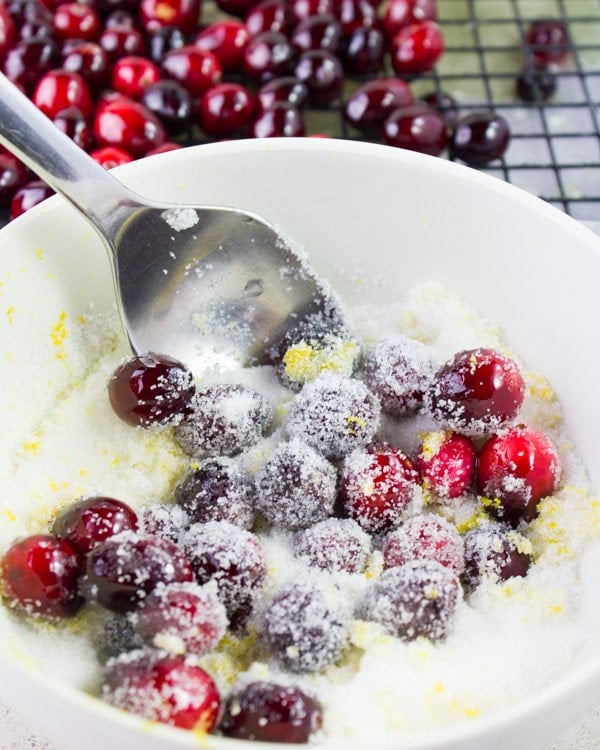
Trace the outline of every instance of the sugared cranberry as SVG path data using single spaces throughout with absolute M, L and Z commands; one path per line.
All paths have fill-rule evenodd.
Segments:
M 398 528 L 390 532 L 385 538 L 382 550 L 385 568 L 397 567 L 416 560 L 433 560 L 453 571 L 457 575 L 462 574 L 465 566 L 463 541 L 455 526 L 441 517 L 432 514 L 415 516 L 408 519 Z
M 390 0 L 383 16 L 383 26 L 388 39 L 392 39 L 401 28 L 425 21 L 436 21 L 438 17 L 436 0 Z
M 95 41 L 99 36 L 102 26 L 100 18 L 94 7 L 89 4 L 81 2 L 67 2 L 58 6 L 53 15 L 53 25 L 56 36 L 59 40 L 69 39 L 79 39 L 85 41 Z
M 194 38 L 194 44 L 213 53 L 219 61 L 224 72 L 233 72 L 242 70 L 244 51 L 250 39 L 250 35 L 245 25 L 239 21 L 225 19 L 215 22 L 200 30 Z
M 170 26 L 162 26 L 147 36 L 148 56 L 154 63 L 159 64 L 166 53 L 172 50 L 184 47 L 187 43 L 186 38 L 178 27 Z
M 312 698 L 296 687 L 265 682 L 254 682 L 239 690 L 234 691 L 227 699 L 220 724 L 220 729 L 225 736 L 237 739 L 266 742 L 307 743 L 311 735 L 322 726 L 322 715 L 320 705 Z
M 475 476 L 476 450 L 474 445 L 466 436 L 452 432 L 441 431 L 427 433 L 421 442 L 415 462 L 425 488 L 432 494 L 434 499 L 443 501 L 461 496 L 471 488 Z
M 528 426 L 518 426 L 489 438 L 480 450 L 477 468 L 477 487 L 480 494 L 492 500 L 491 510 L 500 517 L 516 525 L 521 520 L 530 521 L 535 517 L 540 499 L 553 493 L 557 487 L 560 471 L 558 453 L 550 440 L 541 430 Z
M 263 111 L 273 106 L 277 102 L 284 102 L 300 109 L 304 107 L 308 101 L 309 92 L 306 84 L 291 76 L 284 76 L 286 77 L 276 78 L 271 80 L 261 86 L 257 93 L 257 100 L 258 104 Z
M 256 138 L 277 137 L 296 137 L 305 135 L 305 128 L 301 112 L 298 107 L 288 102 L 279 101 L 272 104 L 269 108 L 259 112 L 252 124 L 251 131 L 251 135 Z
M 318 16 L 326 14 L 336 16 L 339 5 L 339 0 L 290 0 L 290 7 L 293 14 L 297 21 L 300 22 L 305 19 L 314 16 Z
M 163 26 L 176 26 L 185 35 L 193 33 L 197 27 L 200 11 L 201 0 L 140 0 L 139 11 L 139 18 L 144 28 L 148 31 L 154 30 Z
M 382 139 L 388 145 L 403 148 L 438 157 L 446 148 L 448 141 L 446 122 L 440 113 L 424 104 L 417 103 L 408 107 L 395 110 L 387 117 L 382 126 Z
M 374 135 L 380 133 L 380 127 L 391 112 L 400 107 L 404 107 L 412 104 L 414 100 L 413 95 L 407 83 L 399 79 L 383 77 L 371 80 L 361 84 L 354 89 L 347 98 L 344 105 L 343 114 L 346 121 L 355 128 L 365 134 Z
M 19 187 L 23 186 L 28 179 L 29 175 L 27 168 L 21 161 L 4 147 L 0 145 L 0 204 L 9 204 L 15 193 Z
M 347 457 L 342 467 L 340 479 L 340 502 L 344 513 L 358 522 L 360 526 L 368 532 L 377 533 L 387 531 L 400 523 L 402 519 L 420 510 L 422 499 L 418 473 L 411 459 L 399 449 L 386 446 L 377 446 L 368 451 L 355 451 Z
M 425 395 L 425 401 L 428 409 L 436 420 L 456 431 L 477 434 L 506 425 L 516 417 L 523 401 L 525 390 L 524 380 L 516 363 L 498 351 L 487 348 L 460 351 L 436 373 L 433 384 Z
M 324 49 L 336 55 L 341 51 L 342 31 L 339 21 L 332 14 L 322 14 L 305 18 L 296 25 L 290 36 L 290 40 L 296 49 L 300 52 L 318 49 Z
M 424 21 L 400 29 L 394 36 L 391 43 L 391 61 L 393 69 L 398 75 L 413 76 L 432 70 L 444 51 L 444 40 L 442 32 L 438 24 L 434 21 Z
M 526 67 L 517 77 L 516 82 L 516 91 L 519 98 L 526 103 L 543 103 L 552 97 L 556 90 L 556 78 L 554 74 L 546 68 L 535 65 Z
M 435 642 L 444 639 L 452 629 L 459 605 L 462 599 L 462 589 L 458 578 L 453 571 L 434 560 L 419 560 L 386 570 L 381 577 L 367 592 L 363 607 L 362 617 L 368 620 L 378 622 L 391 634 L 406 640 L 413 640 L 421 635 Z
M 5 57 L 2 67 L 4 73 L 12 82 L 21 87 L 28 93 L 32 92 L 39 79 L 58 64 L 58 48 L 53 40 L 41 38 L 35 38 L 20 41 L 10 48 Z
M 454 122 L 450 140 L 450 151 L 452 156 L 474 166 L 482 166 L 502 157 L 510 142 L 510 128 L 507 121 L 502 115 L 486 110 L 472 111 Z
M 465 551 L 465 569 L 463 579 L 469 589 L 474 589 L 484 580 L 495 582 L 513 577 L 525 577 L 532 562 L 532 549 L 531 544 L 527 539 L 507 525 L 489 522 L 467 532 L 464 537 Z
M 569 35 L 565 23 L 559 19 L 539 19 L 531 22 L 526 32 L 525 39 L 525 54 L 533 58 L 534 62 L 545 66 L 553 62 L 559 62 L 565 59 L 569 51 Z
M 348 641 L 349 614 L 340 591 L 325 580 L 309 578 L 285 583 L 278 588 L 266 605 L 264 615 L 264 634 L 275 658 L 291 672 L 320 672 L 334 662 L 342 653 Z
M 128 163 L 134 160 L 133 155 L 125 151 L 125 150 L 109 146 L 107 146 L 91 151 L 90 156 L 102 166 L 107 169 L 111 169 L 122 164 Z
M 376 74 L 383 69 L 385 42 L 383 34 L 378 28 L 359 27 L 350 34 L 345 44 L 342 57 L 345 71 L 349 74 L 363 76 Z
M 261 32 L 250 40 L 244 50 L 243 69 L 247 76 L 256 81 L 264 81 L 285 75 L 290 72 L 295 62 L 296 54 L 294 47 L 286 36 L 282 32 Z
M 138 535 L 132 532 L 123 532 L 93 547 L 86 557 L 85 572 L 81 587 L 86 598 L 116 612 L 124 612 L 132 610 L 158 586 L 174 583 L 190 582 L 194 580 L 194 572 L 184 553 L 178 546 L 163 538 Z
M 134 510 L 122 501 L 113 498 L 100 496 L 92 496 L 80 500 L 62 511 L 55 520 L 51 531 L 58 537 L 66 540 L 75 550 L 83 555 L 107 539 L 123 531 L 135 531 L 137 527 L 137 515 Z
M 16 542 L 3 554 L 1 565 L 3 595 L 8 605 L 28 614 L 55 617 L 63 617 L 73 614 L 83 602 L 78 593 L 78 581 L 80 574 L 80 556 L 67 542 L 52 535 L 40 535 L 29 536 Z
M 70 106 L 60 111 L 53 118 L 54 124 L 83 150 L 89 150 L 94 142 L 93 134 L 90 125 L 79 108 Z
M 161 69 L 166 76 L 178 82 L 189 92 L 192 97 L 199 97 L 207 90 L 221 81 L 222 71 L 218 58 L 211 52 L 194 45 L 187 45 L 181 48 L 169 51 L 163 58 L 161 64 Z
M 52 119 L 62 110 L 72 106 L 77 107 L 85 118 L 89 118 L 92 113 L 93 103 L 90 90 L 86 82 L 80 75 L 62 70 L 55 70 L 47 73 L 38 81 L 32 97 L 34 104 L 45 114 Z
M 221 83 L 205 92 L 199 103 L 199 124 L 203 131 L 211 137 L 218 138 L 246 132 L 253 118 L 255 107 L 254 97 L 248 89 L 240 84 L 234 83 Z
M 144 36 L 140 30 L 136 28 L 130 28 L 126 26 L 119 26 L 117 27 L 105 28 L 101 33 L 98 39 L 98 43 L 105 51 L 113 62 L 126 55 L 138 55 L 143 56 L 146 51 L 146 44 Z
M 303 560 L 311 566 L 329 571 L 355 573 L 361 573 L 365 568 L 371 548 L 371 540 L 368 534 L 352 519 L 328 518 L 305 529 L 296 532 L 293 537 L 292 548 L 295 556 Z
M 344 37 L 349 37 L 356 28 L 371 28 L 378 25 L 376 6 L 367 0 L 338 0 L 335 16 L 339 19 Z
M 219 694 L 210 676 L 200 667 L 188 662 L 183 656 L 166 656 L 161 652 L 139 650 L 110 661 L 104 672 L 100 693 L 103 700 L 122 709 L 145 718 L 204 734 L 210 732 L 216 723 L 220 706 Z
M 111 404 L 116 414 L 127 424 L 146 427 L 155 424 L 169 424 L 179 419 L 195 393 L 195 388 L 192 375 L 186 366 L 177 360 L 161 355 L 150 353 L 143 355 L 130 357 L 116 369 L 108 385 L 108 393 Z
M 139 530 L 141 534 L 162 537 L 177 544 L 181 538 L 184 531 L 188 529 L 190 525 L 190 520 L 184 509 L 177 505 L 168 505 L 158 502 L 145 507 L 142 511 L 139 520 Z
M 159 81 L 161 78 L 160 70 L 156 64 L 146 58 L 135 56 L 126 56 L 117 61 L 114 65 L 112 71 L 112 87 L 118 92 L 135 100 L 140 99 L 145 89 Z
M 99 91 L 107 85 L 110 77 L 110 61 L 107 53 L 100 45 L 94 42 L 81 42 L 73 47 L 63 56 L 62 68 L 67 71 L 81 75 L 93 91 Z
M 172 80 L 162 80 L 145 88 L 141 96 L 141 103 L 158 117 L 170 136 L 177 136 L 187 132 L 191 124 L 192 116 L 192 98 L 186 89 L 180 84 Z
M 251 37 L 266 31 L 273 31 L 287 34 L 292 30 L 295 20 L 287 2 L 283 0 L 261 0 L 258 4 L 254 5 L 249 11 L 244 19 L 245 25 Z
M 14 194 L 11 200 L 9 212 L 11 220 L 15 218 L 49 197 L 55 193 L 43 180 L 32 180 L 19 187 Z

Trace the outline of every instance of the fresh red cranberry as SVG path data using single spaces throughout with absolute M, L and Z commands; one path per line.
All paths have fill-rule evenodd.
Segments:
M 111 537 L 93 547 L 86 557 L 85 572 L 82 581 L 81 588 L 86 598 L 116 612 L 126 612 L 134 609 L 159 585 L 190 582 L 194 581 L 194 572 L 184 553 L 178 546 L 164 538 L 139 535 L 133 532 L 126 531 Z
M 111 11 L 104 20 L 104 28 L 136 28 L 136 20 L 132 14 L 132 13 L 124 9 L 117 9 Z
M 215 22 L 200 30 L 194 38 L 194 44 L 213 53 L 219 61 L 224 72 L 239 72 L 243 65 L 244 51 L 250 39 L 250 35 L 245 25 L 239 21 L 226 19 Z
M 248 89 L 240 84 L 234 83 L 221 83 L 205 92 L 199 103 L 199 124 L 203 131 L 211 137 L 218 138 L 246 133 L 251 124 L 255 109 L 254 97 Z
M 448 135 L 445 120 L 440 113 L 424 104 L 416 103 L 407 107 L 394 110 L 386 119 L 382 126 L 382 139 L 388 145 L 403 148 L 435 156 L 439 156 L 445 149 L 448 143 Z
M 326 50 L 320 49 L 307 51 L 300 54 L 294 69 L 294 75 L 308 87 L 310 100 L 314 105 L 321 106 L 331 103 L 338 98 L 342 91 L 344 82 L 344 71 L 339 58 Z
M 391 44 L 391 61 L 394 71 L 400 76 L 415 76 L 432 70 L 443 52 L 444 48 L 444 40 L 442 32 L 438 24 L 434 21 L 425 21 L 402 28 L 393 36 Z
M 58 112 L 53 121 L 55 125 L 81 148 L 86 151 L 90 149 L 94 140 L 93 134 L 90 125 L 79 108 L 71 106 Z
M 168 77 L 177 81 L 189 92 L 192 97 L 199 97 L 212 86 L 220 83 L 222 76 L 222 70 L 218 58 L 211 52 L 194 45 L 187 45 L 181 48 L 169 51 L 164 57 L 161 64 L 162 71 Z
M 192 98 L 185 88 L 175 81 L 171 80 L 162 80 L 147 87 L 143 92 L 141 98 L 141 103 L 158 117 L 170 136 L 178 136 L 188 131 L 192 120 Z
M 111 169 L 122 164 L 128 163 L 134 160 L 133 155 L 121 149 L 115 147 L 107 146 L 91 151 L 90 156 L 103 167 L 107 169 Z
M 250 39 L 244 51 L 243 68 L 247 76 L 256 81 L 264 81 L 285 75 L 290 72 L 294 64 L 296 56 L 295 50 L 288 38 L 279 32 L 263 32 Z
M 203 736 L 212 730 L 216 723 L 220 707 L 220 698 L 213 680 L 204 670 L 180 656 L 165 655 L 159 651 L 137 650 L 110 661 L 104 672 L 100 695 L 106 702 L 139 716 L 187 730 L 193 730 Z
M 81 500 L 63 510 L 55 520 L 52 529 L 53 534 L 67 541 L 75 550 L 83 555 L 89 552 L 93 548 L 107 539 L 123 531 L 135 531 L 137 527 L 137 516 L 134 510 L 125 503 L 114 498 L 99 496 L 92 496 Z
M 338 0 L 339 4 L 335 15 L 339 19 L 344 37 L 347 37 L 358 28 L 371 28 L 378 25 L 377 12 L 375 6 L 367 0 Z
M 91 116 L 93 108 L 92 96 L 88 85 L 80 75 L 62 70 L 55 70 L 47 73 L 37 82 L 32 98 L 34 103 L 44 114 L 53 119 L 63 110 L 69 107 L 76 107 L 86 119 Z
M 485 580 L 496 582 L 508 579 L 512 577 L 525 577 L 532 562 L 530 541 L 506 524 L 487 522 L 467 532 L 464 537 L 465 553 L 465 568 L 463 579 L 468 589 L 472 590 Z
M 215 0 L 217 7 L 226 13 L 242 18 L 246 15 L 249 10 L 261 0 Z
M 263 111 L 273 106 L 277 102 L 284 102 L 301 109 L 307 104 L 309 96 L 308 88 L 305 83 L 292 76 L 286 76 L 284 77 L 272 79 L 261 86 L 257 93 L 257 100 L 258 104 Z
M 123 149 L 138 157 L 144 155 L 151 149 L 161 145 L 166 141 L 166 131 L 160 120 L 149 110 L 141 104 L 123 97 L 119 100 L 110 103 L 97 110 L 93 125 L 95 138 L 100 146 L 115 146 Z
M 53 16 L 53 25 L 56 36 L 59 40 L 72 39 L 78 39 L 86 41 L 95 41 L 100 35 L 102 24 L 99 16 L 93 6 L 82 2 L 68 2 L 60 5 L 55 9 Z
M 196 29 L 200 12 L 201 0 L 141 0 L 139 7 L 139 17 L 143 26 L 147 31 L 164 26 L 175 26 L 180 29 L 183 34 L 187 35 L 193 33 Z
M 185 46 L 187 42 L 186 36 L 184 36 L 179 28 L 171 26 L 162 26 L 147 35 L 148 56 L 154 63 L 159 64 L 166 53 L 172 50 L 181 48 Z
M 3 63 L 2 69 L 6 76 L 15 84 L 19 86 L 28 94 L 32 93 L 39 79 L 57 65 L 59 56 L 57 45 L 53 40 L 41 38 L 34 38 L 19 41 L 8 50 Z
M 5 5 L 0 5 L 0 61 L 4 59 L 5 55 L 15 41 L 17 34 L 15 25 L 11 16 Z
M 516 91 L 519 99 L 527 103 L 543 103 L 552 97 L 556 90 L 556 78 L 554 74 L 546 68 L 535 65 L 527 67 L 518 74 L 516 81 Z
M 254 682 L 232 693 L 227 700 L 219 728 L 225 736 L 238 739 L 267 742 L 296 743 L 307 743 L 313 733 L 319 730 L 322 724 L 322 714 L 320 705 L 312 698 L 296 687 L 265 682 Z
M 161 73 L 159 67 L 151 61 L 146 58 L 135 56 L 128 56 L 122 58 L 115 63 L 112 70 L 112 87 L 118 92 L 135 100 L 139 100 L 147 87 L 161 80 Z
M 251 135 L 256 138 L 275 137 L 293 137 L 305 135 L 305 128 L 301 112 L 298 107 L 288 102 L 279 101 L 272 104 L 269 108 L 262 111 L 256 116 L 251 128 Z
M 436 90 L 420 96 L 420 101 L 436 110 L 442 115 L 449 126 L 453 124 L 459 110 L 458 104 L 452 96 L 443 91 Z
M 347 98 L 344 105 L 343 114 L 346 121 L 355 128 L 365 134 L 373 135 L 380 132 L 380 127 L 388 116 L 397 108 L 411 105 L 415 99 L 407 83 L 399 79 L 383 77 L 374 79 L 361 84 L 354 89 Z
M 110 78 L 110 61 L 107 53 L 100 45 L 94 42 L 81 42 L 70 49 L 68 53 L 63 56 L 62 67 L 66 71 L 81 75 L 95 93 L 100 91 L 107 85 Z
M 15 542 L 4 554 L 1 561 L 3 595 L 10 606 L 31 615 L 40 615 L 52 617 L 64 617 L 73 614 L 83 602 L 78 593 L 78 582 L 80 574 L 80 556 L 67 542 L 52 535 L 38 534 Z
M 515 525 L 521 520 L 530 521 L 536 516 L 538 503 L 544 497 L 553 493 L 557 487 L 560 473 L 560 466 L 557 451 L 548 437 L 538 429 L 528 426 L 518 426 L 489 438 L 480 450 L 477 468 L 477 488 L 479 493 L 492 501 L 491 510 L 499 517 Z
M 313 16 L 328 15 L 337 16 L 339 5 L 339 0 L 290 0 L 290 8 L 297 22 Z
M 124 56 L 129 55 L 134 55 L 143 56 L 146 52 L 146 44 L 145 37 L 139 29 L 125 26 L 105 28 L 101 33 L 98 39 L 98 43 L 105 51 L 111 60 L 115 61 Z
M 262 0 L 258 4 L 252 7 L 244 19 L 245 25 L 251 37 L 265 31 L 273 31 L 287 34 L 292 30 L 295 20 L 287 3 L 282 0 Z
M 55 33 L 53 23 L 53 14 L 44 6 L 36 2 L 30 2 L 26 4 L 27 11 L 23 14 L 24 18 L 22 22 L 18 24 L 18 34 L 21 40 L 27 39 L 40 38 L 55 39 Z
M 295 556 L 314 567 L 329 571 L 353 573 L 362 573 L 366 567 L 371 549 L 371 538 L 353 519 L 328 518 L 305 529 L 300 530 L 295 533 L 292 542 L 292 548 Z
M 363 76 L 376 74 L 383 69 L 385 42 L 383 34 L 378 28 L 359 27 L 350 34 L 345 44 L 342 57 L 345 71 L 349 74 Z
M 28 210 L 55 193 L 43 180 L 32 180 L 19 187 L 12 197 L 9 210 L 11 220 L 24 213 Z
M 416 560 L 433 560 L 453 571 L 457 575 L 462 574 L 465 566 L 463 541 L 455 526 L 441 517 L 432 514 L 415 516 L 408 519 L 398 528 L 390 532 L 385 538 L 382 550 L 385 568 L 400 566 Z
M 308 17 L 300 21 L 295 27 L 290 35 L 290 39 L 295 48 L 300 52 L 318 49 L 325 49 L 337 55 L 341 51 L 342 37 L 342 31 L 340 22 L 331 14 L 323 14 Z
M 0 145 L 0 204 L 8 204 L 12 199 L 18 188 L 24 185 L 30 176 L 26 166 L 14 155 L 4 147 Z
M 179 361 L 163 355 L 148 353 L 144 355 L 130 357 L 116 369 L 108 385 L 109 400 L 117 416 L 130 425 L 146 427 L 156 424 L 168 425 L 178 420 L 190 402 L 195 392 L 193 377 L 188 368 Z
M 460 159 L 471 166 L 483 166 L 503 156 L 509 144 L 511 135 L 508 123 L 502 115 L 488 110 L 480 110 L 471 112 L 457 120 L 454 124 L 450 140 L 450 149 L 452 157 Z
M 568 54 L 570 44 L 568 31 L 564 22 L 559 19 L 539 19 L 531 22 L 526 32 L 525 39 L 525 52 L 537 63 L 543 66 L 564 60 Z
M 441 431 L 426 434 L 420 444 L 415 462 L 425 487 L 436 498 L 442 500 L 454 499 L 461 496 L 471 488 L 475 476 L 476 450 L 474 445 L 466 436 L 451 432 Z
M 414 512 L 421 505 L 421 491 L 419 485 L 419 476 L 412 460 L 399 449 L 386 446 L 376 446 L 367 451 L 355 451 L 346 458 L 342 467 L 340 478 L 340 504 L 345 515 L 355 520 L 365 530 L 372 533 L 384 532 L 397 525 L 408 515 Z
M 459 432 L 479 434 L 504 426 L 516 417 L 523 401 L 525 390 L 524 380 L 517 365 L 513 360 L 494 349 L 480 348 L 459 352 L 436 373 L 433 384 L 424 396 L 427 407 L 436 420 Z
M 383 26 L 388 39 L 392 39 L 401 28 L 425 21 L 437 21 L 438 16 L 437 11 L 437 4 L 436 0 L 391 0 L 387 7 L 383 16 Z

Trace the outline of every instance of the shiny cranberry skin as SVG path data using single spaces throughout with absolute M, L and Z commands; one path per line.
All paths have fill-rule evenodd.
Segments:
M 420 97 L 420 101 L 436 110 L 442 114 L 448 125 L 451 126 L 456 118 L 459 109 L 458 104 L 452 96 L 442 91 L 433 91 Z
M 230 695 L 225 705 L 220 727 L 225 736 L 238 739 L 267 742 L 296 743 L 307 743 L 311 735 L 322 726 L 322 715 L 320 705 L 313 699 L 296 687 L 264 682 L 254 682 Z
M 559 19 L 539 19 L 531 22 L 526 32 L 525 39 L 525 53 L 529 56 L 538 64 L 545 66 L 554 62 L 559 62 L 565 59 L 569 51 L 569 35 L 565 23 Z
M 325 49 L 337 55 L 340 51 L 342 42 L 342 30 L 339 22 L 332 14 L 323 14 L 316 16 L 311 16 L 299 22 L 290 35 L 290 39 L 295 48 L 300 52 L 318 49 Z
M 32 180 L 18 188 L 11 199 L 9 212 L 11 220 L 24 213 L 28 210 L 55 193 L 43 180 Z
M 374 75 L 383 69 L 385 42 L 383 34 L 378 28 L 359 27 L 351 33 L 345 44 L 342 57 L 345 71 L 350 74 L 361 76 Z
M 272 79 L 261 86 L 257 93 L 257 100 L 260 108 L 264 110 L 268 109 L 277 102 L 284 102 L 301 109 L 308 103 L 309 93 L 306 84 L 291 76 L 286 76 L 280 78 Z
M 93 6 L 82 2 L 67 2 L 58 6 L 53 15 L 53 25 L 56 36 L 59 40 L 72 39 L 79 39 L 87 41 L 95 41 L 100 34 L 102 26 L 100 18 Z
M 21 186 L 28 180 L 29 174 L 25 165 L 14 155 L 2 146 L 0 146 L 0 203 L 5 204 L 10 202 L 17 189 Z
M 106 169 L 110 169 L 123 164 L 128 163 L 134 160 L 134 156 L 121 149 L 114 147 L 106 146 L 90 152 L 90 156 L 98 163 Z
M 344 70 L 338 57 L 325 50 L 313 50 L 300 54 L 293 72 L 297 78 L 305 83 L 309 91 L 310 102 L 318 106 L 329 104 L 339 97 L 342 91 L 344 82 Z
M 292 30 L 295 20 L 287 3 L 283 0 L 262 0 L 258 4 L 253 7 L 247 14 L 244 20 L 245 25 L 251 37 L 266 31 L 273 31 L 287 34 Z
M 111 661 L 105 669 L 100 693 L 103 700 L 122 709 L 150 720 L 197 732 L 200 737 L 212 730 L 216 723 L 220 707 L 220 698 L 213 680 L 203 669 L 187 661 L 184 656 L 165 655 L 159 651 L 147 651 L 141 649 Z
M 484 580 L 495 582 L 506 580 L 513 577 L 525 577 L 532 562 L 530 542 L 515 530 L 506 524 L 487 522 L 467 532 L 464 537 L 465 551 L 465 569 L 463 577 L 467 590 L 472 591 Z
M 174 136 L 180 135 L 189 129 L 192 118 L 192 98 L 185 88 L 175 81 L 169 80 L 162 80 L 145 89 L 141 97 L 141 103 L 157 116 L 159 117 L 169 135 Z
M 346 38 L 356 29 L 362 27 L 369 28 L 377 26 L 378 23 L 376 9 L 368 0 L 339 0 L 339 4 L 336 15 L 340 22 L 343 34 Z
M 166 141 L 166 131 L 159 119 L 145 107 L 139 103 L 124 98 L 121 100 L 110 103 L 98 110 L 94 120 L 94 133 L 99 146 L 115 146 L 123 149 L 137 157 L 145 155 L 151 149 L 161 145 Z
M 411 25 L 403 28 L 394 35 L 391 44 L 391 61 L 394 71 L 401 76 L 414 76 L 432 70 L 443 52 L 444 48 L 444 40 L 442 32 L 438 24 L 434 21 L 426 21 Z
M 146 52 L 146 41 L 141 31 L 136 28 L 130 28 L 126 26 L 105 28 L 98 38 L 98 42 L 113 62 L 126 55 L 134 55 L 143 56 Z
M 339 0 L 290 0 L 290 8 L 297 22 L 299 22 L 309 17 L 327 14 L 336 17 L 339 9 Z
M 68 72 L 79 74 L 88 84 L 93 92 L 98 92 L 108 84 L 110 77 L 110 61 L 107 53 L 100 45 L 94 42 L 82 42 L 72 47 L 64 56 L 61 67 Z
M 122 501 L 109 497 L 93 496 L 82 499 L 63 510 L 55 520 L 51 530 L 54 535 L 68 542 L 72 548 L 83 555 L 87 554 L 90 550 L 110 537 L 123 531 L 135 531 L 137 527 L 137 516 L 134 510 Z
M 76 107 L 70 106 L 58 112 L 53 121 L 55 125 L 81 148 L 86 151 L 90 149 L 93 143 L 94 139 L 91 127 L 81 111 Z
M 552 97 L 556 90 L 556 78 L 554 74 L 546 68 L 535 65 L 526 68 L 517 76 L 516 83 L 516 91 L 520 100 L 529 103 L 543 103 Z
M 131 29 L 136 27 L 136 21 L 131 13 L 123 9 L 117 9 L 119 10 L 114 10 L 108 14 L 104 20 L 104 28 L 127 28 Z
M 244 51 L 250 39 L 250 35 L 246 27 L 242 22 L 233 20 L 222 20 L 213 23 L 199 31 L 194 39 L 194 44 L 213 53 L 219 61 L 224 72 L 237 72 L 241 70 L 243 63 Z
M 180 417 L 195 393 L 195 387 L 192 375 L 188 368 L 179 361 L 163 355 L 148 353 L 144 355 L 130 357 L 116 369 L 108 385 L 109 400 L 116 414 L 129 425 L 147 427 L 154 424 L 168 425 Z
M 209 51 L 193 45 L 187 45 L 182 48 L 168 52 L 164 57 L 161 64 L 162 72 L 168 77 L 178 82 L 189 92 L 192 97 L 199 97 L 212 86 L 220 83 L 222 76 L 222 71 L 218 58 Z
M 85 571 L 81 584 L 81 590 L 86 598 L 112 611 L 124 613 L 132 610 L 158 586 L 174 583 L 193 582 L 194 573 L 183 551 L 175 544 L 163 538 L 136 534 L 132 532 L 123 532 L 93 547 L 86 557 Z
M 18 36 L 22 39 L 37 38 L 54 38 L 53 13 L 36 0 L 25 0 L 25 2 L 17 3 L 11 3 L 8 8 L 18 32 Z
M 305 128 L 301 112 L 297 107 L 287 102 L 276 102 L 267 109 L 258 114 L 252 125 L 251 132 L 252 137 L 258 138 L 269 137 L 296 137 L 305 135 Z
M 419 447 L 415 462 L 425 487 L 436 499 L 445 500 L 457 498 L 467 492 L 472 486 L 475 474 L 476 456 L 476 450 L 474 444 L 466 437 L 457 433 L 441 431 L 426 434 Z
M 480 494 L 492 500 L 491 509 L 498 517 L 515 525 L 522 520 L 529 522 L 536 516 L 538 503 L 544 497 L 553 493 L 557 489 L 560 472 L 560 466 L 557 451 L 548 437 L 538 429 L 528 426 L 519 426 L 489 438 L 480 450 L 477 469 L 477 489 Z
M 7 9 L 4 5 L 0 5 L 0 59 L 1 61 L 15 40 L 17 35 L 15 25 L 11 16 Z
M 217 138 L 229 136 L 235 133 L 244 133 L 248 128 L 251 122 L 255 108 L 254 98 L 248 89 L 238 83 L 222 83 L 208 90 L 199 101 L 199 125 L 207 135 Z
M 450 150 L 453 157 L 459 159 L 472 166 L 483 166 L 503 156 L 509 144 L 511 135 L 508 123 L 504 117 L 499 114 L 486 110 L 472 112 L 458 119 L 454 124 L 450 139 Z
M 140 99 L 145 89 L 149 86 L 161 80 L 161 74 L 160 70 L 156 64 L 146 58 L 135 56 L 128 56 L 117 60 L 113 67 L 112 74 L 112 83 L 113 89 L 122 94 L 136 100 Z
M 247 76 L 256 81 L 264 81 L 285 75 L 290 72 L 294 64 L 296 55 L 294 48 L 286 36 L 278 32 L 263 32 L 250 39 L 244 51 L 243 69 Z
M 426 406 L 435 419 L 457 431 L 472 434 L 482 434 L 489 430 L 504 426 L 516 417 L 524 399 L 525 384 L 516 362 L 496 350 L 487 348 L 460 351 L 436 373 L 433 384 L 425 395 Z
M 413 24 L 425 21 L 437 21 L 438 16 L 437 11 L 437 4 L 436 0 L 391 0 L 385 11 L 383 18 L 383 26 L 388 39 L 392 39 L 400 29 Z
M 73 614 L 83 602 L 78 593 L 78 582 L 80 574 L 80 556 L 67 542 L 52 535 L 35 535 L 15 542 L 4 554 L 1 560 L 3 596 L 10 606 L 31 615 L 41 615 L 51 617 L 63 617 Z
M 215 0 L 217 7 L 225 12 L 238 17 L 243 18 L 251 8 L 259 2 L 259 0 Z
M 139 15 L 142 25 L 147 31 L 164 26 L 175 26 L 180 29 L 183 34 L 187 35 L 193 33 L 196 29 L 200 12 L 200 0 L 141 0 L 139 8 Z
M 15 84 L 22 87 L 27 93 L 31 93 L 40 78 L 58 63 L 58 50 L 54 41 L 42 38 L 23 40 L 16 43 L 7 53 L 2 66 L 4 74 Z
M 344 105 L 343 115 L 347 123 L 363 133 L 373 135 L 380 132 L 380 127 L 388 116 L 397 108 L 411 105 L 414 100 L 413 95 L 407 83 L 397 78 L 377 78 L 361 84 L 351 92 Z
M 443 117 L 440 113 L 426 105 L 417 103 L 407 107 L 396 109 L 387 117 L 382 126 L 382 138 L 386 144 L 435 156 L 439 156 L 447 146 L 448 138 L 446 123 Z
M 32 99 L 34 103 L 42 112 L 52 119 L 62 110 L 72 106 L 77 107 L 86 119 L 92 115 L 93 104 L 91 92 L 85 80 L 78 73 L 72 73 L 62 70 L 55 70 L 47 73 L 39 80 L 35 88 Z
M 154 31 L 147 36 L 148 56 L 154 63 L 159 64 L 166 53 L 172 50 L 181 48 L 185 46 L 187 42 L 186 38 L 178 27 L 168 26 L 163 26 Z

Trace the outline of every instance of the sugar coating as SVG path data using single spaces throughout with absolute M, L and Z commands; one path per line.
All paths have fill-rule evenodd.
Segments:
M 385 538 L 383 547 L 384 563 L 387 568 L 398 566 L 417 559 L 431 559 L 451 569 L 455 574 L 459 575 L 463 572 L 465 565 L 464 542 L 454 524 L 439 516 L 432 514 L 424 514 L 411 517 L 404 522 L 401 527 L 389 533 Z

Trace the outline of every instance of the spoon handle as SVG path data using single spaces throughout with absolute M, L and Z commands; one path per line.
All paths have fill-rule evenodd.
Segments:
M 61 194 L 92 222 L 109 241 L 113 240 L 116 229 L 114 218 L 116 213 L 121 214 L 126 206 L 137 207 L 139 203 L 135 194 L 126 188 L 88 155 L 67 136 L 20 91 L 4 74 L 0 73 L 0 142 L 43 179 L 48 185 Z

